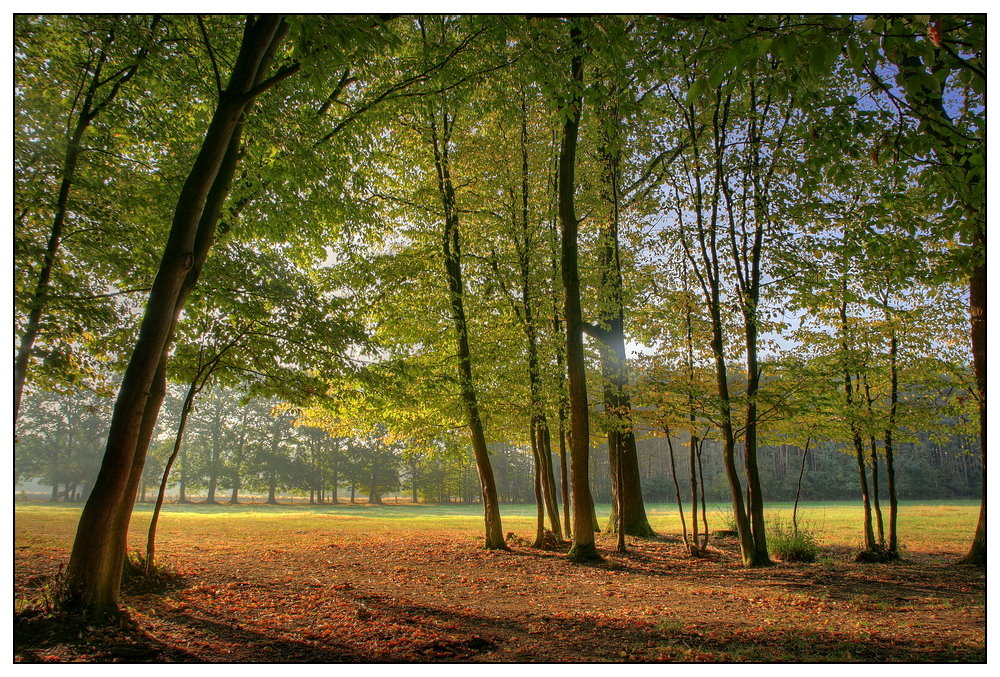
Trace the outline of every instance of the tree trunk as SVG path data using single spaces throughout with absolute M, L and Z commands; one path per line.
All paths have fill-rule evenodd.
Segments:
M 537 423 L 534 419 L 531 424 L 530 437 L 530 448 L 533 456 L 534 478 L 533 484 L 536 508 L 536 533 L 533 548 L 543 548 L 545 542 L 544 535 L 545 503 L 543 493 L 543 471 L 541 465 L 541 458 L 538 446 L 538 437 L 536 427 Z
M 846 282 L 846 276 L 842 284 L 845 294 L 840 305 L 841 332 L 841 346 L 844 362 L 844 384 L 845 398 L 859 476 L 859 480 L 862 496 L 864 512 L 864 538 L 865 550 L 870 552 L 875 550 L 875 540 L 873 530 L 870 498 L 864 456 L 863 442 L 855 420 L 854 405 L 854 388 L 852 384 L 848 359 L 847 317 Z
M 546 418 L 542 415 L 539 429 L 540 441 L 540 449 L 542 456 L 542 463 L 545 482 L 543 489 L 551 530 L 559 540 L 563 540 L 563 533 L 559 513 L 558 497 L 556 488 L 551 447 L 551 435 Z
M 741 484 L 735 462 L 735 440 L 731 414 L 731 402 L 728 387 L 728 377 L 725 362 L 723 332 L 718 300 L 718 291 L 715 287 L 714 301 L 711 305 L 712 344 L 716 367 L 716 376 L 719 399 L 720 428 L 723 439 L 723 464 L 730 488 L 734 517 L 740 542 L 743 563 L 747 566 L 755 566 L 763 563 L 757 561 L 757 554 L 749 517 L 745 508 Z
M 797 522 L 797 511 L 801 492 L 802 484 L 810 442 L 810 436 L 807 436 L 801 459 L 800 467 L 793 506 L 792 520 L 794 533 L 798 531 Z
M 265 502 L 270 505 L 277 505 L 278 503 L 276 498 L 277 476 L 275 471 L 271 470 L 269 473 L 269 477 L 268 496 Z
M 764 518 L 764 502 L 757 460 L 757 397 L 759 392 L 760 370 L 758 363 L 758 339 L 756 306 L 758 301 L 758 295 L 756 275 L 759 265 L 759 246 L 754 246 L 754 279 L 751 283 L 750 309 L 745 310 L 745 330 L 748 385 L 747 387 L 746 428 L 744 450 L 744 471 L 747 482 L 748 502 L 747 507 L 754 546 L 753 562 L 755 566 L 770 564 Z
M 154 566 L 156 528 L 171 470 L 181 448 L 188 418 L 193 406 L 193 401 L 198 391 L 197 376 L 190 384 L 183 403 L 172 452 L 165 465 L 147 534 L 147 539 L 145 559 L 145 574 L 149 574 Z
M 621 94 L 616 85 L 612 83 L 610 101 L 598 111 L 604 118 L 604 144 L 601 150 L 604 172 L 602 198 L 609 204 L 609 215 L 600 235 L 599 262 L 601 273 L 599 331 L 594 336 L 601 342 L 602 374 L 604 381 L 605 414 L 609 420 L 608 445 L 612 492 L 612 512 L 608 530 L 614 533 L 620 522 L 628 535 L 647 538 L 655 536 L 646 516 L 642 494 L 632 419 L 630 396 L 627 391 L 628 373 L 624 329 L 624 307 L 619 238 L 621 197 L 620 182 L 621 175 L 620 122 L 616 98 Z M 624 512 L 618 516 L 619 505 Z M 610 455 L 619 452 L 621 457 Z
M 970 281 L 970 305 L 972 350 L 977 389 L 980 424 L 981 481 L 981 507 L 976 530 L 970 550 L 960 562 L 985 568 L 986 564 L 986 418 L 986 391 L 987 383 L 986 360 L 987 335 L 986 330 L 986 238 L 984 230 L 980 230 L 980 236 L 976 243 L 979 255 L 984 258 L 974 266 Z
M 888 420 L 884 436 L 884 451 L 886 467 L 887 485 L 890 505 L 889 514 L 889 534 L 888 549 L 890 554 L 895 555 L 898 551 L 897 523 L 898 507 L 898 502 L 895 481 L 893 438 L 898 401 L 898 369 L 897 365 L 898 347 L 898 341 L 895 328 L 892 328 L 890 338 L 890 396 Z
M 504 539 L 494 476 L 489 456 L 473 378 L 467 321 L 465 316 L 459 215 L 450 170 L 450 135 L 454 120 L 444 110 L 440 137 L 437 122 L 432 115 L 430 127 L 439 192 L 444 213 L 443 252 L 449 291 L 452 319 L 456 335 L 460 390 L 470 432 L 483 503 L 485 528 L 485 549 L 509 550 Z
M 284 34 L 282 16 L 269 15 L 247 21 L 240 50 L 229 83 L 218 104 L 196 160 L 180 192 L 171 229 L 148 300 L 135 347 L 125 371 L 111 421 L 104 460 L 80 520 L 66 576 L 68 605 L 98 619 L 116 615 L 128 525 L 135 494 L 135 476 L 140 475 L 145 449 L 139 449 L 141 431 L 148 417 L 147 406 L 153 398 L 154 383 L 179 312 L 178 301 L 184 281 L 194 263 L 193 248 L 204 208 L 243 112 L 258 92 L 252 91 L 260 76 L 258 70 L 268 53 L 272 53 Z
M 682 538 L 685 545 L 691 555 L 696 555 L 698 550 L 697 543 L 698 539 L 697 534 L 697 515 L 695 506 L 695 519 L 693 525 L 693 535 L 691 540 L 689 540 L 684 508 L 680 491 L 676 468 L 675 457 L 669 426 L 664 423 L 664 433 L 666 437 L 668 446 L 671 475 L 675 491 L 675 497 L 682 528 Z M 695 491 L 693 494 L 695 502 L 697 501 L 697 495 Z M 692 489 L 694 489 L 694 482 L 692 482 Z M 695 477 L 692 472 L 692 479 Z
M 563 126 L 562 145 L 559 160 L 559 181 L 558 185 L 559 213 L 562 230 L 562 276 L 563 280 L 566 330 L 566 353 L 570 417 L 571 484 L 573 511 L 573 541 L 569 555 L 572 559 L 581 560 L 601 559 L 595 547 L 593 502 L 589 484 L 589 458 L 590 436 L 578 265 L 578 221 L 574 206 L 576 149 L 583 102 L 580 92 L 583 81 L 583 41 L 578 19 L 571 19 L 570 35 L 572 55 L 571 73 L 574 89 L 569 109 Z

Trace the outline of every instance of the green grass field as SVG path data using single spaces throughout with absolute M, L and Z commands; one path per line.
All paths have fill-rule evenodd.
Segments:
M 482 511 L 479 505 L 307 505 L 301 504 L 216 506 L 166 504 L 158 527 L 163 535 L 175 531 L 221 534 L 252 529 L 271 532 L 278 538 L 282 532 L 299 532 L 320 526 L 328 530 L 334 522 L 337 528 L 349 533 L 377 531 L 453 531 L 464 538 L 482 529 Z M 940 502 L 902 502 L 899 509 L 898 532 L 904 551 L 962 554 L 970 544 L 979 510 L 978 500 Z M 857 548 L 861 542 L 862 507 L 855 503 L 820 502 L 799 504 L 798 525 L 813 532 L 821 546 L 836 548 Z M 15 504 L 16 543 L 60 546 L 73 536 L 81 507 L 28 502 Z M 505 505 L 501 507 L 504 530 L 528 537 L 534 530 L 535 510 L 534 505 Z M 652 527 L 663 536 L 680 535 L 681 525 L 676 506 L 668 504 L 648 504 L 647 511 Z M 151 505 L 141 503 L 134 513 L 131 530 L 133 542 L 137 542 L 145 531 L 151 511 Z M 709 530 L 726 529 L 727 507 L 722 504 L 708 505 Z M 791 522 L 792 505 L 776 503 L 769 506 L 765 519 Z M 609 514 L 609 505 L 597 505 L 598 516 L 603 527 Z M 883 515 L 888 519 L 887 505 Z

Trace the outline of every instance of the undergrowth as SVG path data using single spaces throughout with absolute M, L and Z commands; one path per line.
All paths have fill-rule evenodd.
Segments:
M 768 546 L 771 553 L 786 562 L 814 562 L 820 551 L 813 533 L 809 530 L 790 525 L 779 519 L 773 519 L 768 524 L 767 533 Z

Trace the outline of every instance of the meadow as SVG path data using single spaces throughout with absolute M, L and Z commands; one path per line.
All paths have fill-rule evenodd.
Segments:
M 690 558 L 679 543 L 680 523 L 673 505 L 649 505 L 650 521 L 661 536 L 652 540 L 628 539 L 628 553 L 615 553 L 613 536 L 598 534 L 603 562 L 575 566 L 564 557 L 565 547 L 542 550 L 529 547 L 534 527 L 534 506 L 503 506 L 504 526 L 511 552 L 489 552 L 480 547 L 482 515 L 477 505 L 243 505 L 239 506 L 165 505 L 158 540 L 159 585 L 125 579 L 122 598 L 130 621 L 120 628 L 90 629 L 70 635 L 54 623 L 49 602 L 71 549 L 79 507 L 22 502 L 15 508 L 15 659 L 26 661 L 418 662 L 431 661 L 829 661 L 932 662 L 985 660 L 985 572 L 953 565 L 972 537 L 978 508 L 975 502 L 906 502 L 899 507 L 903 560 L 892 564 L 857 564 L 852 558 L 859 545 L 860 506 L 843 503 L 812 503 L 799 506 L 799 523 L 814 532 L 822 552 L 815 563 L 781 563 L 758 570 L 739 565 L 738 549 L 732 539 L 713 538 L 708 558 Z M 140 504 L 133 517 L 129 547 L 142 548 L 151 509 Z M 725 528 L 723 506 L 709 506 L 709 527 Z M 792 505 L 774 504 L 767 518 L 790 521 Z M 597 506 L 600 519 L 606 520 L 609 506 Z

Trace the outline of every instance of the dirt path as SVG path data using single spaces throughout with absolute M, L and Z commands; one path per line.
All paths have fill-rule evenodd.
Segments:
M 560 553 L 537 550 L 515 543 L 512 553 L 480 551 L 471 536 L 425 531 L 406 539 L 387 533 L 346 535 L 318 530 L 291 533 L 280 547 L 250 533 L 215 544 L 174 536 L 162 546 L 163 559 L 180 570 L 180 587 L 159 593 L 126 592 L 124 602 L 134 626 L 127 630 L 67 630 L 46 617 L 21 616 L 15 626 L 15 658 L 23 661 L 374 662 L 441 661 L 795 661 L 936 662 L 985 660 L 985 574 L 949 565 L 954 554 L 910 553 L 906 562 L 890 565 L 849 564 L 849 553 L 833 553 L 819 564 L 781 565 L 756 571 L 739 567 L 733 543 L 718 542 L 714 560 L 691 560 L 675 542 L 635 541 L 626 555 L 611 554 L 595 565 L 573 565 Z M 22 545 L 16 550 L 15 583 L 16 595 L 37 595 L 68 553 Z M 606 554 L 614 548 L 610 538 L 598 537 Z

